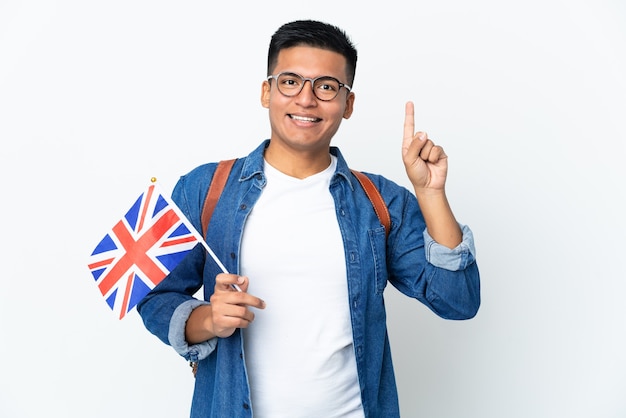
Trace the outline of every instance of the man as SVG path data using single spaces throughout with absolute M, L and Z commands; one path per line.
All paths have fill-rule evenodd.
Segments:
M 316 417 L 399 417 L 398 400 L 387 333 L 383 294 L 388 281 L 407 296 L 418 299 L 444 319 L 467 319 L 476 315 L 480 302 L 479 280 L 471 231 L 456 222 L 444 192 L 448 160 L 442 148 L 434 144 L 424 132 L 414 133 L 413 103 L 408 102 L 406 109 L 402 157 L 415 194 L 380 176 L 368 174 L 384 198 L 391 217 L 391 230 L 387 236 L 365 192 L 351 172 L 338 149 L 329 145 L 342 120 L 351 116 L 356 95 L 351 90 L 358 53 L 343 30 L 317 21 L 296 21 L 283 25 L 272 37 L 268 57 L 268 77 L 262 84 L 261 104 L 270 111 L 271 137 L 245 158 L 237 159 L 212 218 L 206 241 L 232 274 L 223 274 L 199 245 L 137 307 L 148 329 L 190 361 L 198 362 L 191 417 L 251 417 Z M 213 163 L 198 167 L 179 179 L 172 196 L 199 231 L 203 201 L 217 165 Z M 205 301 L 192 298 L 203 285 Z

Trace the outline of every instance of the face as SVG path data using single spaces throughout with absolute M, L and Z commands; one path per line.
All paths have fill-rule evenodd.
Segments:
M 306 82 L 301 92 L 293 97 L 284 96 L 277 88 L 275 79 L 263 82 L 261 100 L 263 106 L 269 109 L 272 143 L 298 151 L 319 151 L 327 154 L 331 139 L 337 131 L 343 118 L 349 118 L 353 110 L 354 94 L 342 87 L 336 97 L 329 101 L 321 101 L 314 95 L 310 81 Z M 315 78 L 321 76 L 331 76 L 347 84 L 346 60 L 341 54 L 318 48 L 306 46 L 297 46 L 281 50 L 278 56 L 277 64 L 273 71 L 273 76 L 283 72 L 292 72 L 307 78 Z

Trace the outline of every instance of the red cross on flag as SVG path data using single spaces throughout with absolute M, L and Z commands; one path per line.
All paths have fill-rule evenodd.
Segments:
M 125 215 L 100 242 L 91 254 L 88 266 L 105 301 L 114 312 L 121 319 L 136 306 L 138 302 L 172 270 L 198 242 L 204 243 L 202 238 L 173 202 L 164 197 L 152 183 L 148 188 L 136 201 Z

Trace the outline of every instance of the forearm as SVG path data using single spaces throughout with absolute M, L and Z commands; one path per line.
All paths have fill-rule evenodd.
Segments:
M 185 338 L 188 344 L 198 344 L 216 337 L 212 329 L 212 305 L 202 305 L 194 309 L 191 313 L 185 325 Z
M 451 209 L 444 190 L 429 191 L 415 190 L 418 202 L 425 221 L 428 232 L 433 239 L 438 243 L 451 249 L 459 245 L 462 241 L 462 232 L 457 222 Z

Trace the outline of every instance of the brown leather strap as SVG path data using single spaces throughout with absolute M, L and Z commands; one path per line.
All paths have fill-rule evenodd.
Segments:
M 360 172 L 355 170 L 351 170 L 354 175 L 356 176 L 373 206 L 375 212 L 381 223 L 385 227 L 386 235 L 388 237 L 391 227 L 391 219 L 386 205 L 380 193 L 371 180 L 367 176 Z
M 216 169 L 209 187 L 205 200 L 202 212 L 201 220 L 203 236 L 206 238 L 209 223 L 213 212 L 228 178 L 233 165 L 236 159 L 232 159 L 230 160 L 224 160 L 219 162 Z

